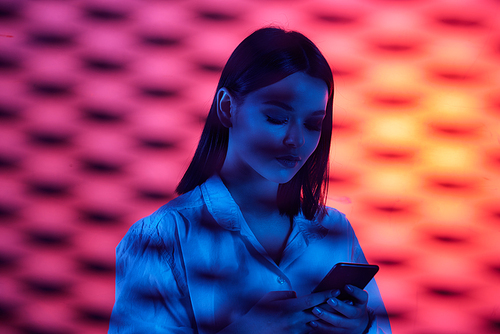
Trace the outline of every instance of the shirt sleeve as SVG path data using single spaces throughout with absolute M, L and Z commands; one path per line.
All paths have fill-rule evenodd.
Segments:
M 375 279 L 372 279 L 365 289 L 368 293 L 369 297 L 368 304 L 368 308 L 371 315 L 371 323 L 369 329 L 364 333 L 371 334 L 390 334 L 392 333 L 389 320 L 388 315 Z M 358 263 L 368 263 L 357 238 L 349 222 L 347 222 L 352 234 L 352 252 L 353 262 Z
M 116 285 L 115 302 L 111 316 L 108 334 L 143 333 L 197 333 L 184 272 L 174 217 L 164 215 L 154 214 L 141 220 L 134 224 L 116 248 Z M 160 234 L 159 221 L 163 221 Z M 165 225 L 165 220 L 170 220 Z M 168 226 L 167 230 L 163 226 Z

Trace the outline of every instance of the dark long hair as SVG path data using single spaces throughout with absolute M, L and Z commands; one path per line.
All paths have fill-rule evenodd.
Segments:
M 324 80 L 328 87 L 329 93 L 325 117 L 318 146 L 303 166 L 289 182 L 279 185 L 277 197 L 280 213 L 293 218 L 301 211 L 307 219 L 312 219 L 319 213 L 324 212 L 328 181 L 328 164 L 332 130 L 333 86 L 333 78 L 331 70 L 326 60 L 317 47 L 306 36 L 294 31 L 286 31 L 279 28 L 270 27 L 257 30 L 242 41 L 233 52 L 223 69 L 216 92 L 224 87 L 229 90 L 237 101 L 241 101 L 247 94 L 277 82 L 296 72 L 303 72 L 313 77 Z M 216 93 L 212 104 L 195 154 L 187 170 L 176 189 L 178 194 L 183 194 L 193 189 L 221 170 L 227 152 L 229 131 L 220 121 L 217 114 L 217 100 Z

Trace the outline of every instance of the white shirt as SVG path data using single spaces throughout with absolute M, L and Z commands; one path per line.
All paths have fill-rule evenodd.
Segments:
M 272 260 L 249 228 L 239 208 L 218 176 L 213 176 L 200 186 L 168 203 L 149 216 L 140 220 L 132 226 L 116 249 L 116 300 L 111 317 L 109 333 L 216 333 L 244 314 L 267 292 L 275 290 L 294 290 L 298 296 L 309 294 L 336 263 L 341 262 L 367 263 L 350 223 L 337 209 L 328 208 L 328 214 L 320 220 L 309 221 L 300 215 L 294 218 L 293 227 L 279 265 Z M 388 317 L 376 283 L 373 279 L 365 289 L 369 294 L 368 307 L 377 314 L 368 333 L 391 333 Z

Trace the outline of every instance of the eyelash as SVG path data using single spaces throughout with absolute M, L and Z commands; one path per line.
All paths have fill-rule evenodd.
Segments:
M 267 121 L 272 124 L 276 125 L 280 125 L 284 124 L 289 120 L 287 119 L 279 119 L 268 116 L 267 117 Z
M 321 131 L 322 126 L 322 122 L 317 125 L 306 125 L 307 128 L 312 131 Z
M 274 118 L 269 116 L 267 116 L 267 121 L 272 124 L 275 125 L 282 125 L 287 123 L 288 121 L 288 119 L 283 120 Z M 306 124 L 306 128 L 311 131 L 321 131 L 321 126 L 322 122 L 320 122 L 320 123 L 312 125 Z

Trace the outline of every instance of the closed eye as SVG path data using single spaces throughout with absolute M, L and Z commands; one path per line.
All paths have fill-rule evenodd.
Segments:
M 315 117 L 310 119 L 305 123 L 305 127 L 310 130 L 313 131 L 321 131 L 324 117 L 319 118 Z
M 312 131 L 321 131 L 322 127 L 322 122 L 317 122 L 313 123 L 307 123 L 305 124 L 306 128 Z
M 274 118 L 270 116 L 267 115 L 267 121 L 272 124 L 278 125 L 282 125 L 287 123 L 288 119 L 282 119 Z

